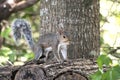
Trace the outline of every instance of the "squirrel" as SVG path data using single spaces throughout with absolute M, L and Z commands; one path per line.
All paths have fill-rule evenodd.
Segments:
M 35 55 L 34 59 L 37 60 L 43 56 L 41 55 L 45 55 L 46 58 L 44 59 L 46 60 L 48 59 L 48 55 L 51 51 L 53 53 L 55 58 L 56 58 L 58 62 L 65 61 L 67 60 L 67 47 L 70 43 L 69 36 L 62 28 L 58 29 L 57 28 L 57 33 L 53 33 L 53 32 L 45 34 L 40 36 L 38 41 L 35 45 L 35 43 L 32 37 L 31 26 L 29 22 L 24 19 L 15 19 L 12 23 L 12 32 L 15 43 L 18 45 L 19 41 L 23 35 L 25 39 L 26 40 L 28 45 Z M 61 52 L 63 59 L 61 59 L 61 57 L 60 52 Z

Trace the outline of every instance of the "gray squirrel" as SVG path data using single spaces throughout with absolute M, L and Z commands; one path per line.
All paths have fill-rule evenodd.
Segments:
M 48 55 L 51 51 L 53 51 L 51 52 L 55 55 L 54 56 L 57 60 L 59 62 L 66 60 L 67 60 L 67 47 L 70 43 L 69 36 L 61 27 L 61 29 L 57 29 L 57 33 L 48 33 L 41 36 L 40 37 L 37 43 L 35 44 L 33 39 L 32 36 L 31 27 L 29 23 L 29 22 L 24 19 L 15 19 L 12 23 L 12 33 L 15 41 L 18 46 L 19 41 L 23 35 L 25 39 L 26 40 L 28 45 L 35 55 L 35 59 L 34 57 L 35 60 L 39 60 L 39 58 L 43 55 L 45 55 L 47 61 Z M 62 55 L 63 59 L 61 59 L 61 57 L 60 52 Z

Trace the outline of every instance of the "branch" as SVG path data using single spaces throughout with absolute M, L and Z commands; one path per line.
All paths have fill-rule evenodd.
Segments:
M 39 1 L 40 0 L 24 0 L 26 1 L 22 1 L 15 3 L 15 2 L 11 4 L 10 4 L 12 8 L 11 11 L 14 12 L 22 10 L 33 5 Z
M 1 11 L 0 16 L 0 22 L 5 19 L 8 19 L 11 14 L 24 9 L 33 5 L 37 3 L 39 0 L 4 0 L 6 1 L 1 1 L 0 4 L 0 13 Z

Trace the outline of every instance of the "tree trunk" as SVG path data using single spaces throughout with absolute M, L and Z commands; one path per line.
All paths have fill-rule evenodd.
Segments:
M 100 45 L 99 43 L 100 39 L 99 22 L 99 0 L 41 0 L 40 15 L 41 19 L 41 23 L 40 34 L 43 34 L 49 32 L 54 32 L 56 31 L 56 27 L 63 26 L 67 32 L 68 31 L 70 34 L 70 38 L 72 42 L 72 43 L 69 47 L 68 52 L 68 56 L 71 58 L 92 58 L 100 53 Z

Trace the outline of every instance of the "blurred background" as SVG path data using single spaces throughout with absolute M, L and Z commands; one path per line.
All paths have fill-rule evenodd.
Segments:
M 2 26 L 4 26 L 1 33 L 1 36 L 4 37 L 3 42 L 3 44 L 0 51 L 0 66 L 9 65 L 23 65 L 23 62 L 30 60 L 34 58 L 34 54 L 32 52 L 29 48 L 24 39 L 23 37 L 23 40 L 20 40 L 19 46 L 16 46 L 16 44 L 14 42 L 11 30 L 11 24 L 14 19 L 19 18 L 23 18 L 27 20 L 29 21 L 27 22 L 30 22 L 32 30 L 32 35 L 35 41 L 39 40 L 38 39 L 39 34 L 40 18 L 39 14 L 40 10 L 39 12 L 40 7 L 40 3 L 38 1 L 38 3 L 31 7 L 25 9 L 16 13 L 13 13 L 7 21 L 6 20 L 2 22 Z

